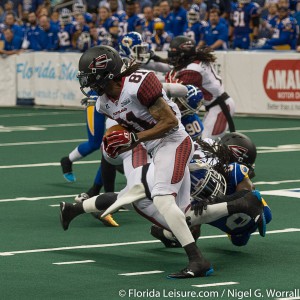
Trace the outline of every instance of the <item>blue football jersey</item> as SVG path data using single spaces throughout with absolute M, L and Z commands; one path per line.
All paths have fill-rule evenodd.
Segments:
M 202 122 L 198 115 L 196 114 L 189 114 L 191 115 L 186 115 L 181 118 L 181 122 L 184 126 L 186 131 L 190 136 L 193 140 L 198 139 L 196 138 L 201 137 L 204 127 Z
M 194 40 L 195 40 L 197 46 L 204 33 L 205 27 L 209 26 L 208 25 L 207 22 L 203 21 L 192 24 L 189 24 L 189 25 L 185 32 L 184 31 L 184 35 Z
M 234 245 L 241 246 L 247 244 L 251 234 L 257 230 L 257 226 L 253 219 L 249 216 L 242 213 L 238 213 L 222 218 L 210 223 L 210 225 L 216 227 L 230 235 L 230 239 Z M 246 166 L 235 163 L 229 165 L 229 180 L 226 194 L 229 195 L 234 193 L 238 184 L 244 180 L 244 178 L 248 178 L 248 174 L 249 170 Z M 265 218 L 267 223 L 271 222 L 272 216 L 271 211 L 266 202 L 263 200 Z
M 257 3 L 253 3 L 251 2 L 249 3 L 241 6 L 237 3 L 234 3 L 232 6 L 231 18 L 234 29 L 234 34 L 235 36 L 242 35 L 247 35 L 252 32 L 251 25 L 251 21 L 252 17 L 259 15 L 259 8 L 260 8 Z
M 65 25 L 59 25 L 58 37 L 59 41 L 59 49 L 60 51 L 64 51 L 73 47 L 71 43 L 72 39 L 72 35 L 74 31 L 74 25 L 72 24 L 69 24 Z

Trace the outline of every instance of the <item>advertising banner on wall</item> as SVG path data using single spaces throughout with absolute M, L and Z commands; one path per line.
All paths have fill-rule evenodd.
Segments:
M 60 58 L 61 54 L 59 53 L 36 52 L 34 60 L 35 68 L 34 76 L 35 88 L 35 104 L 40 105 L 61 105 L 60 90 L 59 82 L 60 62 Z
M 80 59 L 81 54 L 77 53 L 66 53 L 63 55 L 61 55 L 60 64 L 60 73 L 58 78 L 59 92 L 59 96 L 61 100 L 61 104 L 64 106 L 81 106 L 80 100 L 85 97 L 81 92 L 79 83 L 77 77 L 79 57 Z
M 29 52 L 31 53 L 23 53 L 19 55 L 16 56 L 16 63 L 17 85 L 17 98 L 24 99 L 34 99 L 35 97 L 35 83 L 34 81 L 35 77 L 34 52 Z
M 12 106 L 16 105 L 16 83 L 15 62 L 15 57 L 14 55 L 12 56 L 4 57 L 4 58 L 0 56 L 0 96 L 0 106 Z
M 274 52 L 270 56 L 270 52 L 254 52 L 250 53 L 242 52 L 229 52 L 226 56 L 226 69 L 227 87 L 226 89 L 235 101 L 237 107 L 236 111 L 240 113 L 276 114 L 283 115 L 300 115 L 300 61 L 298 55 L 293 53 L 278 53 Z

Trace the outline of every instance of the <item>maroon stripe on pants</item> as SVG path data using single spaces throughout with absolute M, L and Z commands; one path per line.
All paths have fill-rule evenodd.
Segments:
M 141 215 L 143 217 L 147 219 L 152 223 L 160 227 L 169 231 L 170 230 L 166 228 L 155 219 L 145 214 L 140 210 L 136 207 L 137 206 L 133 204 L 133 206 L 137 213 Z
M 191 140 L 189 136 L 188 135 L 178 147 L 177 147 L 175 156 L 175 160 L 171 184 L 175 184 L 181 181 L 184 175 L 186 166 L 191 152 L 192 147 Z
M 145 148 L 140 144 L 133 148 L 132 153 L 132 165 L 134 169 L 144 165 L 147 163 L 147 152 Z
M 225 131 L 227 123 L 227 122 L 226 118 L 223 112 L 220 112 L 217 117 L 217 119 L 214 126 L 213 130 L 212 135 L 218 135 Z M 230 111 L 230 108 L 228 104 L 227 106 L 229 111 Z

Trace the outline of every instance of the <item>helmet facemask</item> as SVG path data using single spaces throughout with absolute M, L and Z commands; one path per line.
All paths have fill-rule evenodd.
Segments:
M 227 187 L 226 179 L 221 174 L 217 172 L 213 169 L 207 164 L 195 162 L 190 164 L 189 169 L 190 167 L 191 185 L 191 196 L 196 200 L 200 201 L 207 198 L 211 196 L 216 196 L 225 195 Z
M 149 47 L 149 46 L 146 42 L 142 42 L 141 45 L 136 45 L 132 47 L 131 51 L 131 55 L 135 60 L 138 63 L 144 63 L 144 64 L 148 62 L 150 58 Z

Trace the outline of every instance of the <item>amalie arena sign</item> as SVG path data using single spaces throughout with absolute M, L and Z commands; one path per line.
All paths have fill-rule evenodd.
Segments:
M 264 70 L 263 78 L 263 82 L 265 91 L 269 98 L 273 101 L 300 101 L 300 60 L 292 59 L 286 59 L 282 60 L 271 60 L 266 66 Z

